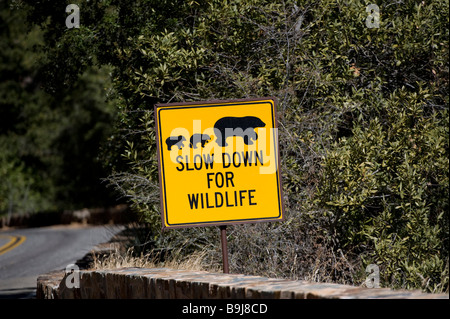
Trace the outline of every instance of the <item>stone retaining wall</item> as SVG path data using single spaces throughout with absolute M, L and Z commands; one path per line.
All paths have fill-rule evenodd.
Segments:
M 200 271 L 177 270 L 165 268 L 122 268 L 113 270 L 99 270 L 93 271 L 85 270 L 79 271 L 79 288 L 68 288 L 71 284 L 71 280 L 75 274 L 64 274 L 64 272 L 55 272 L 39 276 L 37 280 L 37 299 L 44 299 L 325 299 L 333 298 L 340 299 L 394 299 L 448 299 L 449 295 L 441 294 L 428 294 L 417 291 L 387 289 L 383 288 L 373 289 L 336 284 L 318 283 L 269 278 L 236 274 L 211 273 Z

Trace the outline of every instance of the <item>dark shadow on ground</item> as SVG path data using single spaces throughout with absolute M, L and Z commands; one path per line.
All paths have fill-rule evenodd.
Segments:
M 1 289 L 0 287 L 0 299 L 35 299 L 36 297 L 36 287 L 23 287 L 19 288 L 9 288 Z

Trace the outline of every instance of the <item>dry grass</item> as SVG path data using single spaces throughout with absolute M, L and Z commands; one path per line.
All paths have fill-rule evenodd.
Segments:
M 95 257 L 91 266 L 91 269 L 115 269 L 125 267 L 152 268 L 162 268 L 181 269 L 197 271 L 220 271 L 216 267 L 207 264 L 206 261 L 207 251 L 205 250 L 192 253 L 188 256 L 184 256 L 180 249 L 163 260 L 162 259 L 159 252 L 152 251 L 145 254 L 136 255 L 131 247 L 125 252 L 121 252 L 120 250 L 116 250 L 112 253 L 104 257 Z
M 355 265 L 342 254 L 336 254 L 330 242 L 325 238 L 319 236 L 314 232 L 301 226 L 299 216 L 292 216 L 288 215 L 287 222 L 270 224 L 264 223 L 249 225 L 238 225 L 228 227 L 228 244 L 230 272 L 251 275 L 275 278 L 283 278 L 295 280 L 306 280 L 316 282 L 335 282 L 345 284 L 358 284 L 351 276 L 354 272 Z M 90 269 L 114 269 L 126 267 L 183 269 L 197 271 L 222 272 L 222 256 L 218 231 L 212 231 L 208 232 L 204 229 L 191 229 L 178 231 L 175 238 L 168 236 L 166 245 L 159 245 L 149 249 L 144 249 L 149 237 L 149 229 L 136 227 L 130 228 L 123 241 L 114 248 L 113 252 L 102 256 L 94 256 Z M 202 244 L 196 242 L 193 238 L 202 238 Z M 162 250 L 163 246 L 172 248 Z

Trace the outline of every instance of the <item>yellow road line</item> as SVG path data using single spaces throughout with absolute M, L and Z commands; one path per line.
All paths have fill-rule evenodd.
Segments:
M 26 239 L 26 237 L 24 236 L 18 236 L 4 235 L 0 235 L 0 238 L 4 238 L 6 237 L 11 238 L 9 242 L 6 244 L 0 247 L 0 255 L 1 255 L 15 248 L 23 243 Z

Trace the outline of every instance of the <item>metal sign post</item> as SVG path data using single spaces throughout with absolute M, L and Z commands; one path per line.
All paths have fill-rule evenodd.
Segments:
M 223 265 L 223 272 L 225 273 L 229 273 L 228 251 L 227 246 L 227 240 L 226 229 L 226 225 L 222 225 L 224 226 L 220 226 L 221 238 L 222 249 Z
M 193 227 L 220 226 L 223 261 L 223 273 L 229 273 L 226 225 L 233 225 L 260 222 L 278 222 L 284 220 L 283 212 L 284 208 L 280 169 L 277 120 L 277 101 L 272 97 L 253 99 L 160 104 L 154 106 L 157 145 L 162 229 Z

